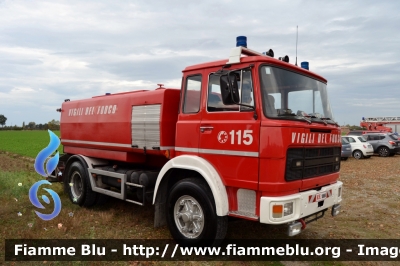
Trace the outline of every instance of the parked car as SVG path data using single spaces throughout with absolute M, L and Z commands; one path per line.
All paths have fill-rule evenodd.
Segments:
M 398 139 L 397 135 L 396 135 L 392 133 L 369 133 L 362 136 L 373 146 L 374 152 L 378 154 L 382 157 L 393 156 L 397 153 L 400 152 L 400 142 Z
M 343 138 L 341 139 L 342 143 L 341 156 L 341 160 L 345 160 L 349 159 L 347 158 L 352 156 L 352 151 L 351 146 L 347 139 Z
M 369 158 L 373 155 L 374 151 L 372 145 L 366 141 L 364 137 L 362 136 L 342 136 L 342 138 L 344 138 L 350 143 L 352 151 L 352 154 L 355 159 Z
M 369 133 L 383 133 L 380 131 L 376 131 L 360 130 L 352 130 L 354 131 L 349 131 L 346 135 L 362 136 L 363 135 Z

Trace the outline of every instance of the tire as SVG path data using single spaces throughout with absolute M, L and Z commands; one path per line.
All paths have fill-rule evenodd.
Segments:
M 88 178 L 87 172 L 80 162 L 76 161 L 71 164 L 68 171 L 68 175 L 65 181 L 63 181 L 68 183 L 64 184 L 67 189 L 68 195 L 72 203 L 80 205 L 80 206 L 89 207 L 93 206 L 96 202 L 97 198 L 97 193 L 93 192 L 91 188 L 90 181 Z
M 196 178 L 188 178 L 180 181 L 173 186 L 170 191 L 167 202 L 167 223 L 172 236 L 181 246 L 210 246 L 219 244 L 225 237 L 227 230 L 228 220 L 228 216 L 217 216 L 213 197 L 211 191 L 205 182 Z
M 362 152 L 359 150 L 357 150 L 353 152 L 353 157 L 356 159 L 362 159 L 364 157 Z
M 383 146 L 384 147 L 380 147 L 378 150 L 378 153 L 380 157 L 388 157 L 390 153 L 390 152 L 388 148 Z
M 344 161 L 348 160 L 348 157 L 341 157 L 341 160 Z

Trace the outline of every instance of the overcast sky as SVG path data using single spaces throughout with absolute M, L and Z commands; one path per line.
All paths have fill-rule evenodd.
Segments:
M 0 0 L 0 113 L 8 118 L 6 125 L 21 125 L 28 122 L 45 123 L 53 119 L 59 120 L 59 114 L 55 111 L 66 98 L 74 100 L 103 94 L 142 89 L 155 89 L 157 83 L 163 83 L 167 87 L 179 87 L 183 69 L 187 66 L 203 62 L 227 58 L 239 35 L 247 36 L 249 48 L 262 52 L 272 47 L 276 56 L 289 55 L 292 64 L 295 60 L 296 24 L 299 28 L 298 51 L 298 62 L 309 61 L 311 70 L 328 79 L 329 96 L 335 119 L 339 124 L 358 125 L 362 117 L 391 116 L 400 116 L 400 88 L 398 84 L 400 76 L 400 1 L 385 0 L 333 1 L 267 1 L 263 0 L 229 1 L 179 1 L 115 1 L 37 1 Z

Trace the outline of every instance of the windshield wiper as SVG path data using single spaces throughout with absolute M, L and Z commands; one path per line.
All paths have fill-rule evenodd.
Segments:
M 296 116 L 296 114 L 292 113 L 291 114 L 287 113 L 281 113 L 283 114 L 278 114 L 278 116 Z
M 331 119 L 332 118 L 327 117 L 325 118 L 321 118 L 321 120 L 325 120 L 323 121 L 328 120 L 329 120 L 333 122 L 333 123 L 339 127 L 341 126 L 336 122 Z
M 305 118 L 307 117 L 301 116 L 297 116 L 300 118 L 306 121 L 310 124 L 312 123 L 312 120 L 310 119 Z M 308 115 L 308 117 L 309 117 L 309 116 Z
M 322 121 L 323 121 L 324 124 L 327 125 L 327 122 L 325 120 L 314 115 L 309 116 L 311 115 L 306 115 L 308 116 L 304 116 L 312 119 L 309 120 L 316 119 L 318 119 Z

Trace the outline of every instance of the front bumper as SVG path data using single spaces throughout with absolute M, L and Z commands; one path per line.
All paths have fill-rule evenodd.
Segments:
M 319 212 L 340 203 L 342 200 L 342 182 L 338 181 L 337 183 L 322 187 L 319 191 L 315 190 L 311 190 L 281 197 L 261 197 L 260 204 L 260 222 L 267 224 L 283 224 L 297 220 Z M 274 217 L 273 210 L 274 205 L 289 203 L 293 201 L 293 213 L 279 218 Z M 317 200 L 321 195 L 325 195 L 322 200 Z

